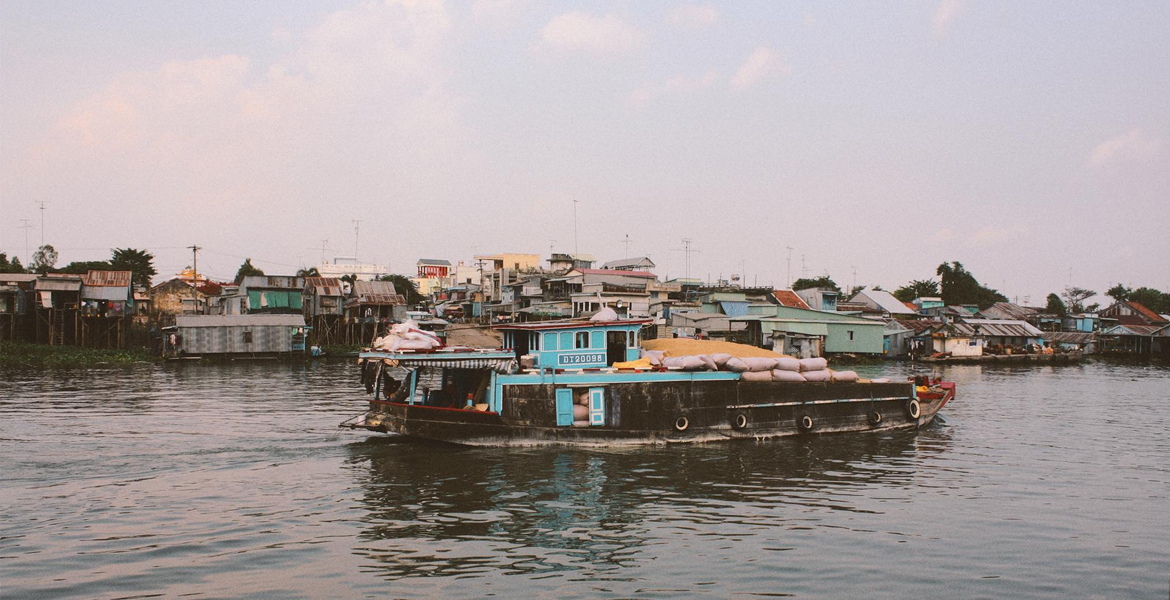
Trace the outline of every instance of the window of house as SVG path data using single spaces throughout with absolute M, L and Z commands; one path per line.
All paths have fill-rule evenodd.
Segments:
M 854 340 L 854 331 L 852 330 L 847 330 L 849 342 Z
M 243 331 L 243 343 L 248 344 L 253 343 L 253 337 L 251 331 Z
M 589 348 L 589 336 L 588 332 L 578 332 L 576 336 L 576 348 Z

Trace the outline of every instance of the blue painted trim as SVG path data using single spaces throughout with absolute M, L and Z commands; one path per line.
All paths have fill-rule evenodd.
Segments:
M 523 385 L 558 384 L 566 385 L 595 384 L 602 385 L 618 383 L 711 381 L 732 381 L 740 379 L 740 373 L 730 372 L 654 372 L 632 373 L 556 373 L 544 371 L 537 373 L 498 375 L 499 385 Z

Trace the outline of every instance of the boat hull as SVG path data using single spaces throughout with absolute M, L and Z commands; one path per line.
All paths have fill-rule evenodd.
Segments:
M 911 384 L 887 383 L 756 382 L 729 380 L 605 384 L 599 383 L 576 386 L 603 390 L 605 401 L 604 423 L 591 426 L 557 426 L 555 398 L 559 385 L 502 385 L 502 405 L 499 413 L 454 409 L 371 400 L 370 411 L 357 421 L 346 426 L 398 434 L 421 439 L 476 446 L 524 446 L 557 445 L 605 446 L 707 442 L 746 439 L 755 440 L 797 435 L 880 431 L 920 427 L 931 422 L 939 410 L 955 396 L 953 385 L 935 393 L 918 395 Z

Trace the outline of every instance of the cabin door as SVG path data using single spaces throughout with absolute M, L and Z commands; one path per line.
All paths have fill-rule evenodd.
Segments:
M 627 333 L 624 331 L 609 331 L 606 337 L 607 361 L 607 365 L 612 365 L 617 362 L 626 362 Z
M 591 426 L 601 426 L 605 425 L 605 407 L 604 388 L 589 388 L 589 421 Z
M 556 389 L 556 406 L 557 426 L 573 426 L 574 414 L 573 389 Z

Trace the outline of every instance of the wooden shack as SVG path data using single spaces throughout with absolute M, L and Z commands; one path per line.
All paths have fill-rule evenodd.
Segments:
M 78 333 L 76 343 L 81 346 L 103 348 L 124 348 L 129 327 L 134 313 L 132 279 L 131 271 L 90 270 L 82 279 L 80 315 Z
M 312 335 L 314 343 L 320 345 L 344 343 L 344 329 L 345 289 L 340 279 L 325 277 L 306 277 L 304 292 L 304 313 L 306 322 L 312 327 Z
M 352 297 L 345 302 L 346 344 L 369 344 L 374 336 L 384 333 L 386 324 L 400 321 L 406 318 L 406 301 L 404 296 L 398 294 L 392 282 L 386 281 L 354 281 Z

